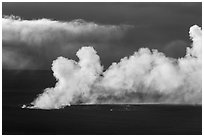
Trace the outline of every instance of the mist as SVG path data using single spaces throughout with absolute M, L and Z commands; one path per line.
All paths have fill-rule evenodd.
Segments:
M 79 59 L 79 62 L 68 58 L 60 57 L 53 61 L 52 66 L 53 75 L 57 81 L 55 87 L 47 88 L 34 100 L 28 108 L 51 109 L 56 109 L 75 104 L 127 104 L 150 103 L 173 104 L 202 104 L 202 31 L 200 27 L 195 25 L 190 28 L 189 33 L 190 38 L 192 41 L 191 47 L 187 47 L 185 57 L 177 59 L 168 57 L 163 53 L 155 49 L 151 50 L 147 48 L 141 48 L 130 56 L 122 58 L 118 63 L 114 63 L 106 70 L 104 70 L 100 62 L 100 58 L 97 54 L 93 47 L 83 47 L 77 51 L 76 55 Z

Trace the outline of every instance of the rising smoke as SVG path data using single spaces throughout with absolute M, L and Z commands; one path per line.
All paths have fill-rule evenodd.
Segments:
M 33 105 L 28 108 L 53 109 L 58 109 L 73 104 L 114 104 L 121 103 L 119 104 L 128 103 L 159 103 L 182 104 L 202 104 L 202 98 L 201 96 L 202 92 L 202 33 L 201 28 L 195 25 L 190 28 L 189 34 L 193 42 L 191 48 L 187 48 L 185 57 L 178 59 L 168 58 L 162 53 L 155 50 L 151 50 L 147 48 L 141 48 L 131 56 L 123 58 L 119 63 L 114 63 L 104 72 L 100 63 L 100 59 L 95 50 L 91 47 L 82 47 L 76 54 L 79 59 L 79 62 L 59 56 L 55 61 L 54 59 L 52 66 L 53 74 L 57 80 L 55 87 L 45 89 L 43 93 L 38 96 L 31 104 Z

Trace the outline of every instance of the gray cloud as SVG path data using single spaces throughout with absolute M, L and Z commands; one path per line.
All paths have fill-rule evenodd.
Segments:
M 55 58 L 60 55 L 68 56 L 72 55 L 77 49 L 88 44 L 95 43 L 95 47 L 99 43 L 107 43 L 103 45 L 107 45 L 113 41 L 120 40 L 124 35 L 128 29 L 132 28 L 134 26 L 126 25 L 105 25 L 97 24 L 93 22 L 87 22 L 81 19 L 64 22 L 47 19 L 27 20 L 23 20 L 19 17 L 11 16 L 5 16 L 2 20 L 2 32 L 3 48 L 5 52 L 3 52 L 3 68 L 27 68 L 32 69 L 29 63 L 33 63 L 34 68 L 46 67 L 46 63 L 48 64 Z M 18 62 L 17 64 L 15 60 L 17 58 Z M 24 57 L 26 57 L 26 62 L 25 60 Z
M 3 55 L 2 58 L 3 67 L 6 68 L 22 69 L 24 69 L 26 67 L 31 65 L 31 64 L 30 60 L 22 56 L 22 55 L 15 52 L 13 52 L 10 50 L 4 49 L 3 47 L 2 52 Z
M 164 46 L 163 51 L 164 52 L 166 56 L 171 57 L 177 58 L 185 56 L 186 52 L 186 48 L 191 44 L 188 44 L 187 42 L 180 40 L 177 40 L 173 41 L 169 43 Z

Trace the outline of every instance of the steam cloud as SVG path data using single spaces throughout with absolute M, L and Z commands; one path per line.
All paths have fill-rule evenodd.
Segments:
M 202 100 L 202 52 L 201 48 L 202 44 L 202 32 L 200 27 L 195 25 L 190 28 L 189 34 L 193 42 L 191 48 L 187 48 L 185 57 L 178 59 L 168 58 L 162 53 L 155 50 L 151 50 L 147 48 L 141 48 L 131 56 L 123 58 L 119 63 L 114 63 L 103 73 L 103 67 L 100 63 L 100 59 L 95 50 L 91 47 L 82 47 L 76 54 L 79 59 L 78 62 L 63 57 L 59 57 L 53 61 L 52 67 L 53 73 L 57 80 L 55 87 L 45 89 L 43 93 L 38 96 L 31 104 L 30 108 L 51 109 L 58 109 L 68 105 L 81 103 L 86 104 L 105 104 L 114 103 L 112 104 L 121 103 L 155 103 L 188 104 L 201 104 Z

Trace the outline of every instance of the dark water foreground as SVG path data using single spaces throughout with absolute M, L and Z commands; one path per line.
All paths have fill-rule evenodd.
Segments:
M 143 134 L 147 135 L 152 134 L 165 134 L 169 135 L 172 134 L 201 134 L 202 126 L 202 106 L 186 106 L 182 105 L 178 106 L 174 105 L 77 105 L 75 106 L 67 107 L 63 109 L 57 110 L 47 110 L 25 109 L 18 107 L 7 106 L 3 106 L 3 119 L 2 128 L 3 134 L 75 134 L 79 135 L 84 134 L 92 134 L 96 135 L 105 134 L 113 134 L 117 135 L 122 134 Z
M 107 134 L 121 135 L 130 134 L 142 134 L 146 135 L 153 134 L 163 134 L 167 135 L 174 134 L 201 134 L 202 128 L 202 106 L 168 105 L 85 105 L 73 106 L 58 110 L 44 110 L 26 109 L 22 109 L 21 106 L 26 103 L 30 103 L 38 94 L 42 93 L 42 89 L 54 86 L 55 80 L 51 71 L 23 71 L 23 72 L 3 70 L 2 75 L 2 131 L 4 135 L 9 134 L 50 134 L 70 134 L 75 135 L 92 134 L 96 135 Z

